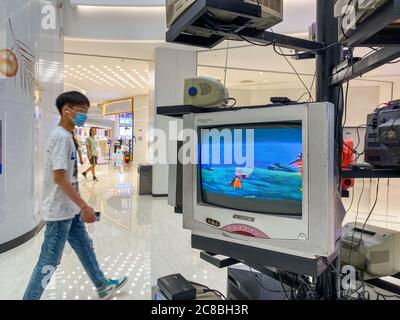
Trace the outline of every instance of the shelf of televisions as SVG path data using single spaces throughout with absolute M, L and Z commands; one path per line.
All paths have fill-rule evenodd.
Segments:
M 340 13 L 336 12 L 339 17 L 339 41 L 349 48 L 366 47 L 372 50 L 362 58 L 353 58 L 352 49 L 348 49 L 349 54 L 345 60 L 334 69 L 331 78 L 331 85 L 341 85 L 384 65 L 389 64 L 400 63 L 400 48 L 400 0 L 379 0 L 377 7 L 369 16 L 357 16 L 357 26 L 345 31 L 343 25 L 344 16 L 340 16 Z M 341 176 L 345 179 L 370 178 L 400 178 L 400 100 L 379 105 L 368 117 L 366 122 L 365 147 L 364 151 L 360 153 L 345 144 L 344 149 L 352 150 L 352 156 L 356 158 L 349 161 L 349 165 L 344 165 Z M 354 164 L 362 155 L 368 164 Z M 337 1 L 337 11 L 341 8 L 340 1 Z
M 343 2 L 349 9 L 356 0 L 336 0 L 335 14 L 338 18 L 339 34 L 338 44 L 342 44 L 348 48 L 344 60 L 331 71 L 330 86 L 342 85 L 375 69 L 387 64 L 400 62 L 400 0 L 378 0 L 373 10 L 357 10 L 356 27 L 347 29 L 343 28 L 351 12 L 343 12 Z M 218 0 L 199 0 L 187 10 L 184 18 L 178 20 L 167 32 L 167 41 L 176 43 L 200 46 L 210 48 L 226 39 L 254 41 L 260 44 L 278 46 L 295 50 L 298 58 L 305 58 L 310 52 L 313 57 L 317 52 L 328 48 L 321 43 L 287 36 L 272 32 L 255 30 L 247 27 L 239 27 L 232 29 L 217 28 L 208 22 L 206 13 L 215 10 L 240 11 L 245 9 L 240 6 L 246 6 L 245 11 L 256 10 L 252 15 L 257 15 L 257 8 L 246 3 L 230 2 L 224 3 L 223 8 Z M 372 114 L 368 116 L 366 138 L 366 150 L 360 154 L 352 150 L 356 158 L 342 169 L 342 175 L 343 179 L 362 178 L 400 178 L 400 101 L 394 101 L 374 110 Z M 182 118 L 184 114 L 205 112 L 204 109 L 190 105 L 158 107 L 157 114 Z M 360 58 L 355 58 L 352 51 L 356 47 L 370 47 L 372 52 Z M 360 155 L 364 155 L 366 161 L 370 165 L 356 163 Z M 222 110 L 217 108 L 208 108 L 206 112 L 217 112 Z M 206 21 L 205 26 L 198 22 L 204 17 Z

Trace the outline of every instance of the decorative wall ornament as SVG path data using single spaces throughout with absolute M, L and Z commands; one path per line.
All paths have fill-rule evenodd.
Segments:
M 19 74 L 19 83 L 23 92 L 29 95 L 33 94 L 33 91 L 35 87 L 36 75 L 36 63 L 37 59 L 33 54 L 31 48 L 21 41 L 17 39 L 14 33 L 12 25 L 11 19 L 9 19 L 9 24 L 10 30 L 14 44 L 11 50 L 5 48 L 6 52 L 11 52 L 12 54 L 8 53 L 9 64 L 17 64 L 14 68 L 15 74 L 11 72 L 10 73 L 13 77 Z
M 17 74 L 18 70 L 18 65 L 17 58 L 13 52 L 11 50 L 7 49 L 0 49 L 0 73 L 4 76 L 9 77 L 13 77 Z

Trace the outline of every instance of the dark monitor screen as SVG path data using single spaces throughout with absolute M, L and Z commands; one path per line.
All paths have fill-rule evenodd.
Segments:
M 284 123 L 272 123 L 259 125 L 227 126 L 200 129 L 198 177 L 201 201 L 206 204 L 243 211 L 280 215 L 302 216 L 303 181 L 302 176 L 302 127 L 300 122 Z

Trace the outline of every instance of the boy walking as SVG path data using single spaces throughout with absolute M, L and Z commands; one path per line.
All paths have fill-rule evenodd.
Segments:
M 86 96 L 76 91 L 64 93 L 57 98 L 56 105 L 61 115 L 60 123 L 50 134 L 46 148 L 46 161 L 44 173 L 45 178 L 44 197 L 41 208 L 43 219 L 46 223 L 45 237 L 43 242 L 39 259 L 35 267 L 31 278 L 23 298 L 25 300 L 39 300 L 50 279 L 49 272 L 54 273 L 61 260 L 66 241 L 67 240 L 78 256 L 86 272 L 97 289 L 97 293 L 101 299 L 106 299 L 127 283 L 127 276 L 116 280 L 106 279 L 100 268 L 95 255 L 92 241 L 87 232 L 84 223 L 91 223 L 95 222 L 94 210 L 79 196 L 78 179 L 77 150 L 73 137 L 73 130 L 76 126 L 80 127 L 84 125 L 87 119 L 87 114 L 90 104 Z

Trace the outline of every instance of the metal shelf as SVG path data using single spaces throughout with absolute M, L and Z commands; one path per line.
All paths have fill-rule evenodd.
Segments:
M 339 72 L 332 75 L 331 80 L 331 85 L 337 85 L 341 84 L 358 77 L 388 63 L 400 57 L 400 47 L 386 47 L 379 50 L 365 58 L 357 62 L 353 65 L 345 68 Z
M 242 41 L 243 39 L 238 34 L 247 38 L 251 41 L 256 41 L 260 43 L 269 43 L 273 41 L 279 46 L 300 51 L 316 50 L 322 48 L 323 44 L 316 42 L 297 38 L 246 27 L 239 27 L 231 32 L 224 32 L 203 27 L 196 23 L 207 11 L 220 11 L 235 12 L 238 16 L 237 20 L 238 25 L 242 24 L 254 17 L 261 17 L 261 10 L 258 5 L 236 0 L 225 1 L 215 0 L 196 0 L 187 10 L 185 14 L 178 18 L 166 33 L 166 41 L 169 42 L 187 45 L 193 45 L 198 47 L 211 48 L 226 40 L 235 40 Z
M 219 107 L 210 107 L 206 108 L 189 105 L 165 106 L 157 107 L 157 115 L 161 115 L 166 116 L 178 118 L 183 118 L 184 115 L 194 113 L 205 113 L 218 112 L 231 111 L 233 112 L 245 109 L 249 109 L 268 108 L 276 107 L 285 106 L 293 104 L 300 104 L 294 101 L 293 103 L 283 104 L 272 104 L 264 105 L 244 106 L 236 107 L 232 108 L 228 107 L 223 108 Z
M 356 165 L 351 168 L 352 169 L 347 169 L 342 171 L 342 178 L 400 178 L 400 169 L 390 169 L 384 168 L 386 169 L 377 168 L 367 165 Z
M 177 106 L 163 106 L 157 107 L 157 115 L 169 116 L 171 117 L 182 118 L 184 114 L 197 113 L 203 113 L 205 109 L 191 105 L 179 105 Z
M 379 8 L 371 15 L 353 29 L 347 31 L 345 35 L 342 33 L 339 37 L 339 41 L 350 47 L 365 46 L 400 46 L 400 28 L 390 28 L 389 26 L 396 21 L 400 19 L 400 0 L 390 0 Z M 395 38 L 386 36 L 385 36 L 388 32 Z

